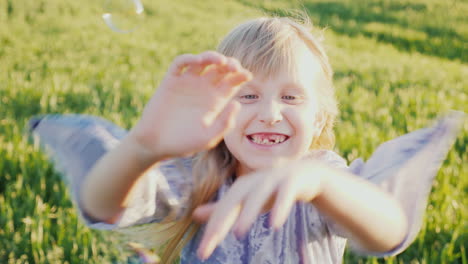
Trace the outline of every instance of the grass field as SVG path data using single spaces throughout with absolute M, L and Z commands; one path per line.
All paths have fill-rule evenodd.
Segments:
M 241 21 L 266 14 L 284 15 L 293 9 L 307 11 L 315 25 L 325 27 L 326 46 L 335 70 L 335 82 L 340 103 L 341 115 L 336 128 L 337 142 L 336 150 L 350 161 L 358 157 L 368 158 L 379 143 L 430 124 L 432 119 L 450 109 L 468 112 L 468 57 L 467 53 L 468 33 L 468 2 L 464 0 L 393 0 L 290 1 L 286 0 L 202 0 L 145 1 L 145 14 L 138 29 L 128 34 L 118 34 L 106 27 L 101 18 L 104 1 L 4 0 L 0 2 L 0 263 L 122 263 L 130 253 L 120 248 L 115 236 L 109 233 L 90 230 L 76 217 L 67 188 L 37 145 L 31 144 L 25 131 L 26 122 L 32 115 L 50 113 L 84 113 L 102 116 L 126 128 L 131 128 L 174 56 L 183 53 L 195 53 L 214 48 L 225 33 Z M 361 258 L 346 252 L 345 263 L 467 263 L 468 225 L 468 121 L 435 180 L 422 230 L 414 243 L 401 255 L 389 259 Z

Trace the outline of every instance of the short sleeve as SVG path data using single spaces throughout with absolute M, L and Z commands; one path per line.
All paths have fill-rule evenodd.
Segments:
M 56 169 L 60 172 L 70 191 L 73 202 L 81 218 L 88 227 L 99 229 L 111 229 L 122 228 L 140 224 L 156 222 L 172 215 L 176 218 L 184 208 L 182 202 L 190 191 L 191 183 L 190 184 L 191 158 L 166 161 L 148 171 L 137 183 L 132 192 L 128 206 L 123 212 L 116 223 L 112 224 L 96 221 L 87 215 L 80 203 L 80 192 L 84 179 L 94 165 L 104 154 L 118 145 L 121 139 L 126 136 L 127 131 L 104 119 L 88 115 L 68 114 L 70 115 L 48 115 L 31 118 L 29 125 L 34 136 L 40 143 L 54 163 Z
M 435 177 L 450 148 L 454 141 L 462 123 L 463 113 L 453 112 L 442 118 L 433 126 L 415 131 L 389 141 L 380 145 L 366 163 L 359 159 L 351 163 L 349 170 L 355 174 L 376 184 L 389 193 L 399 202 L 407 218 L 408 233 L 399 246 L 388 252 L 383 253 L 367 252 L 356 245 L 351 245 L 360 253 L 377 256 L 389 256 L 398 254 L 407 248 L 415 239 L 421 227 L 428 198 Z

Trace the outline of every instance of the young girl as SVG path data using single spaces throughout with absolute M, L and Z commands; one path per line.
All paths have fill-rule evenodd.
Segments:
M 198 55 L 181 55 L 175 59 L 157 90 L 146 106 L 139 121 L 128 133 L 104 120 L 88 116 L 49 116 L 32 120 L 32 128 L 52 151 L 69 180 L 79 211 L 89 226 L 102 229 L 116 229 L 153 222 L 154 229 L 147 226 L 144 230 L 156 245 L 165 243 L 162 263 L 172 263 L 179 255 L 182 263 L 340 263 L 347 239 L 351 240 L 355 249 L 370 255 L 384 256 L 397 254 L 405 249 L 417 234 L 432 180 L 454 136 L 455 118 L 447 117 L 432 128 L 420 130 L 384 144 L 366 164 L 357 159 L 348 169 L 345 161 L 331 150 L 334 144 L 333 124 L 338 111 L 332 81 L 332 70 L 320 42 L 310 33 L 308 28 L 287 18 L 262 18 L 246 22 L 236 28 L 222 41 L 217 52 L 205 52 Z

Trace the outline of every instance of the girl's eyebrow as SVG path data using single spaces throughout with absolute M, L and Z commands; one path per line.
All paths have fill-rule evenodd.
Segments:
M 284 89 L 286 89 L 295 90 L 300 92 L 304 92 L 306 91 L 304 87 L 302 87 L 304 86 L 298 83 L 294 83 L 290 82 L 289 83 L 285 83 L 280 86 Z
M 293 82 L 289 82 L 281 84 L 281 90 L 290 90 L 302 93 L 306 93 L 306 90 L 303 85 Z M 243 87 L 243 89 L 251 89 L 257 92 L 260 91 L 261 91 L 261 86 L 251 82 L 247 82 Z
M 252 89 L 256 91 L 259 91 L 260 90 L 259 86 L 256 85 L 250 82 L 249 82 L 245 84 L 244 88 Z

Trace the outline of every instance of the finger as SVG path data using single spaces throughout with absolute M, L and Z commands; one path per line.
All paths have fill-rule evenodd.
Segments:
M 243 69 L 240 62 L 235 58 L 231 57 L 229 57 L 226 62 L 227 70 L 233 72 L 237 72 L 242 70 Z
M 269 221 L 270 221 L 270 226 L 277 230 L 283 225 L 289 215 L 290 211 L 296 200 L 295 193 L 295 189 L 293 186 L 293 181 L 287 180 L 281 184 L 281 188 L 278 190 L 273 208 L 272 208 Z
M 202 74 L 200 74 L 212 84 L 215 85 L 221 80 L 229 73 L 227 65 L 208 65 L 204 70 Z
M 224 210 L 222 216 L 213 214 L 208 223 L 204 236 L 201 241 L 197 253 L 200 259 L 206 259 L 210 256 L 217 246 L 225 237 L 231 228 L 238 216 L 241 209 L 241 205 L 239 204 L 235 206 L 235 207 L 228 211 Z
M 187 67 L 186 73 L 194 75 L 201 75 L 201 73 L 204 69 L 205 67 L 206 66 L 200 63 L 198 64 L 194 64 Z
M 251 80 L 252 79 L 252 75 L 249 71 L 245 70 L 243 70 L 235 73 L 231 73 L 221 80 L 219 84 L 220 89 L 226 96 L 230 97 L 237 93 L 237 92 L 242 84 Z
M 216 145 L 233 126 L 234 128 L 235 119 L 236 119 L 241 107 L 239 102 L 231 101 L 222 111 L 218 116 L 207 116 L 204 121 L 206 125 L 214 122 L 212 126 L 209 131 L 209 137 L 213 139 L 213 144 Z
M 217 84 L 230 73 L 234 73 L 242 71 L 243 69 L 237 59 L 233 58 L 227 58 L 226 63 L 221 65 L 209 65 L 209 67 L 207 67 L 203 73 L 203 76 L 209 80 L 212 84 Z
M 202 57 L 191 54 L 182 54 L 184 55 L 177 56 L 169 68 L 168 73 L 177 76 L 181 74 L 187 66 L 200 64 L 201 60 L 201 58 Z
M 222 199 L 217 202 L 215 209 L 207 223 L 206 228 L 197 251 L 198 256 L 202 259 L 208 258 L 212 253 L 216 247 L 225 237 L 231 228 L 238 216 L 242 206 L 242 202 L 247 192 L 249 192 L 248 179 L 238 179 Z
M 258 186 L 255 191 L 250 193 L 244 202 L 243 207 L 236 224 L 234 228 L 235 235 L 239 237 L 243 237 L 247 232 L 255 220 L 260 214 L 262 209 L 268 202 L 274 196 L 277 185 L 273 182 L 268 181 L 261 184 L 255 185 Z M 263 178 L 265 177 L 257 177 L 257 179 Z
M 223 55 L 217 52 L 212 51 L 208 51 L 200 54 L 200 55 L 202 58 L 202 64 L 207 65 L 211 64 L 222 65 L 226 64 L 227 60 L 227 58 Z
M 212 65 L 222 65 L 226 64 L 227 58 L 221 54 L 213 51 L 209 51 L 202 53 L 197 56 L 200 56 L 200 63 L 198 64 L 191 65 L 187 70 L 188 73 L 196 75 L 201 75 L 207 66 Z
M 214 211 L 216 203 L 208 203 L 197 207 L 194 211 L 192 215 L 194 219 L 195 220 L 200 223 L 204 223 L 208 221 L 210 219 L 209 218 Z

